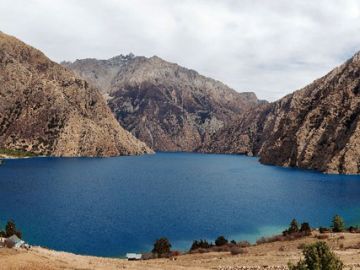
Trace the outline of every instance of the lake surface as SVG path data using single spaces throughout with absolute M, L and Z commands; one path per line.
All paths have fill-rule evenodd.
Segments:
M 233 155 L 211 155 L 180 153 L 159 153 L 155 155 L 112 158 L 40 158 L 16 160 L 8 160 L 0 169 L 0 224 L 3 228 L 6 220 L 12 218 L 23 232 L 23 238 L 32 244 L 76 253 L 106 256 L 122 256 L 127 252 L 150 251 L 155 239 L 164 236 L 169 238 L 175 249 L 188 249 L 194 239 L 204 239 L 213 240 L 220 235 L 237 240 L 245 239 L 253 241 L 262 236 L 281 232 L 295 216 L 299 222 L 308 221 L 313 226 L 329 226 L 332 216 L 338 213 L 344 217 L 347 225 L 360 224 L 360 176 L 346 176 L 326 175 L 316 172 L 261 165 L 256 158 Z

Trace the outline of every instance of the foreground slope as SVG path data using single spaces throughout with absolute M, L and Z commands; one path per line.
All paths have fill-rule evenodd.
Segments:
M 43 155 L 64 156 L 109 156 L 139 154 L 151 152 L 149 148 L 126 131 L 119 125 L 108 108 L 101 94 L 95 89 L 89 86 L 88 83 L 63 67 L 49 60 L 44 54 L 13 37 L 0 32 L 0 148 L 21 150 Z
M 179 256 L 174 259 L 159 259 L 136 261 L 127 261 L 123 259 L 107 258 L 77 255 L 69 253 L 49 250 L 37 247 L 33 247 L 28 251 L 20 249 L 19 251 L 5 248 L 0 248 L 0 258 L 1 262 L 0 269 L 26 270 L 83 269 L 95 269 L 110 270 L 121 269 L 144 270 L 154 269 L 159 270 L 182 270 L 186 269 L 199 270 L 211 269 L 214 270 L 249 270 L 262 269 L 283 270 L 287 269 L 288 262 L 297 263 L 302 256 L 301 246 L 319 241 L 317 235 L 290 241 L 281 241 L 270 243 L 256 245 L 248 248 L 242 254 L 232 255 L 228 252 L 215 252 L 190 254 Z M 328 234 L 328 239 L 324 240 L 344 263 L 344 269 L 351 269 L 355 270 L 360 269 L 360 258 L 359 247 L 360 235 L 355 233 Z
M 129 55 L 115 57 L 108 60 L 102 60 L 90 59 L 78 60 L 73 63 L 63 61 L 63 65 L 72 69 L 79 75 L 98 87 L 102 89 L 103 94 L 108 95 L 108 104 L 122 126 L 156 150 L 167 151 L 193 151 L 199 147 L 214 133 L 235 119 L 239 113 L 253 107 L 259 103 L 254 93 L 239 93 L 218 81 L 203 76 L 192 70 L 187 69 L 175 64 L 167 62 L 156 56 L 149 58 Z
M 329 173 L 360 174 L 360 53 L 357 53 L 354 57 L 306 87 L 287 96 L 274 103 L 261 105 L 254 110 L 246 112 L 232 125 L 222 130 L 212 137 L 212 141 L 201 150 L 207 152 L 215 152 L 238 153 L 259 155 L 261 163 L 320 170 Z

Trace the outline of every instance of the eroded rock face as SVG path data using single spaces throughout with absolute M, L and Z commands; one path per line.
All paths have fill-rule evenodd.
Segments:
M 219 152 L 249 154 L 259 155 L 261 163 L 320 170 L 319 171 L 331 173 L 360 174 L 360 52 L 344 64 L 306 87 L 273 103 L 258 106 L 255 110 L 249 111 L 240 116 L 234 124 L 218 132 L 201 150 L 207 152 Z
M 101 88 L 104 94 L 108 96 L 108 104 L 121 125 L 131 132 L 138 138 L 144 141 L 154 149 L 164 151 L 193 151 L 198 148 L 214 133 L 232 121 L 242 112 L 257 105 L 259 102 L 254 93 L 238 93 L 220 82 L 200 75 L 196 72 L 165 61 L 156 56 L 149 58 L 129 56 L 118 56 L 108 60 L 100 60 L 90 59 L 78 60 L 73 63 L 63 62 L 64 65 L 72 69 L 79 75 Z
M 65 68 L 51 61 L 41 52 L 27 45 L 15 38 L 0 32 L 0 148 L 24 150 L 43 155 L 62 156 L 111 156 L 149 153 L 153 151 L 121 127 L 113 116 L 102 96 L 97 90 L 89 86 L 87 82 Z

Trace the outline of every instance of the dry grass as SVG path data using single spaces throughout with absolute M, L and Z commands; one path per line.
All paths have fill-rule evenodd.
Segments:
M 254 266 L 262 270 L 266 264 L 267 269 L 285 269 L 288 262 L 297 262 L 301 257 L 302 250 L 298 247 L 320 240 L 317 239 L 318 232 L 313 234 L 315 235 L 290 241 L 279 241 L 251 246 L 246 248 L 247 252 L 236 255 L 232 255 L 230 251 L 224 252 L 211 252 L 182 255 L 175 258 L 165 259 L 167 258 L 142 261 L 135 261 L 129 262 L 125 260 L 86 256 L 81 256 L 68 253 L 53 251 L 41 248 L 34 248 L 30 251 L 22 250 L 17 251 L 8 249 L 0 248 L 0 270 L 18 270 L 22 269 L 31 270 L 54 270 L 72 269 L 83 270 L 87 269 L 92 270 L 96 269 L 103 270 L 123 269 L 136 270 L 148 269 L 171 270 L 178 270 L 191 269 L 195 270 L 212 269 L 226 269 L 231 270 L 240 269 L 255 269 Z M 360 269 L 360 234 L 342 233 L 344 234 L 330 234 L 328 239 L 324 239 L 329 245 L 345 264 L 347 269 Z M 340 239 L 342 235 L 345 235 L 344 239 Z M 341 248 L 343 244 L 344 249 Z

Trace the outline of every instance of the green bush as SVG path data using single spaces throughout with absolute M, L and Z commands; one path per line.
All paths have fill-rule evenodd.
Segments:
M 160 255 L 160 256 L 165 255 L 170 253 L 171 245 L 168 239 L 164 237 L 163 238 L 157 239 L 154 244 L 154 249 L 153 247 L 152 253 L 154 253 Z
M 344 231 L 345 227 L 345 224 L 343 218 L 338 215 L 335 215 L 332 221 L 332 227 L 331 225 L 333 232 L 340 232 Z
M 289 269 L 292 270 L 339 270 L 343 269 L 343 264 L 330 249 L 328 245 L 324 242 L 316 242 L 316 243 L 305 246 L 303 250 L 304 260 L 300 260 L 296 265 L 289 263 Z
M 215 241 L 215 245 L 218 246 L 222 246 L 228 244 L 228 240 L 223 236 L 219 236 Z

